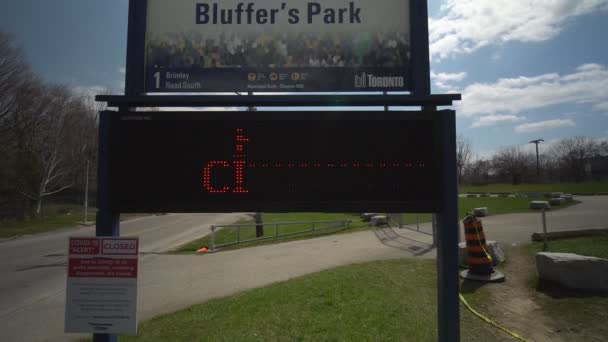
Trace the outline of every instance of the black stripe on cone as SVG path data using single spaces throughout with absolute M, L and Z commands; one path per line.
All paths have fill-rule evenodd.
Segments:
M 469 269 L 462 272 L 461 276 L 466 279 L 489 282 L 493 282 L 504 281 L 505 278 L 503 274 L 495 270 L 492 266 L 493 261 L 490 255 L 489 255 L 481 220 L 480 220 L 473 216 L 469 216 L 462 222 L 464 223 L 467 254 Z M 482 247 L 482 251 L 479 251 L 479 247 Z

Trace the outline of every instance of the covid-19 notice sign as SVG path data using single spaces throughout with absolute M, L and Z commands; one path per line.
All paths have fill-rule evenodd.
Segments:
M 378 91 L 402 91 L 411 89 L 410 26 L 410 0 L 336 0 L 314 1 L 259 0 L 245 2 L 237 0 L 210 1 L 192 0 L 147 0 L 145 69 L 146 73 L 145 92 L 227 92 L 242 91 L 253 92 Z
M 69 253 L 65 316 L 65 332 L 72 333 L 86 333 L 133 334 L 137 332 L 136 306 L 137 302 L 138 250 L 138 238 L 85 237 L 72 237 L 69 241 Z

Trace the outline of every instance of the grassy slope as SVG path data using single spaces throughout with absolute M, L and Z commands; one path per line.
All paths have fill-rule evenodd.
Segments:
M 602 192 L 608 192 L 608 181 L 589 181 L 591 182 L 573 183 L 559 183 L 537 184 L 522 184 L 518 185 L 506 184 L 494 184 L 479 186 L 463 186 L 460 190 L 461 193 L 479 192 L 484 193 L 538 193 L 553 192 L 576 193 L 588 193 L 590 194 Z
M 405 259 L 352 265 L 322 272 L 248 291 L 230 297 L 213 300 L 172 314 L 164 315 L 140 324 L 137 336 L 121 337 L 119 341 L 421 341 L 437 341 L 436 282 L 434 261 Z M 491 340 L 491 328 L 463 311 L 463 341 L 478 341 Z
M 8 238 L 21 235 L 40 233 L 70 227 L 74 227 L 79 225 L 84 221 L 83 207 L 74 205 L 50 205 L 45 208 L 45 218 L 36 218 L 23 221 L 9 221 L 0 223 L 0 238 Z M 96 208 L 89 208 L 87 222 L 95 222 L 96 214 Z
M 0 238 L 10 238 L 24 235 L 41 233 L 61 229 L 81 226 L 84 219 L 84 211 L 82 206 L 76 205 L 50 205 L 45 208 L 45 217 L 30 219 L 23 221 L 8 221 L 0 223 Z M 95 225 L 97 209 L 93 207 L 88 209 L 87 223 Z M 124 221 L 142 216 L 146 216 L 146 214 L 122 214 L 120 220 Z

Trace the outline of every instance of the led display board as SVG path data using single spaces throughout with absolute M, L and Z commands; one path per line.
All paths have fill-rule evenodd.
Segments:
M 411 90 L 411 35 L 410 0 L 329 0 L 321 1 L 254 0 L 246 2 L 235 0 L 212 1 L 208 0 L 145 0 L 145 41 L 145 92 L 248 92 L 395 91 Z
M 204 112 L 192 113 L 148 112 L 114 113 L 111 137 L 112 157 L 110 161 L 112 204 L 121 212 L 177 212 L 304 211 L 351 212 L 375 210 L 402 212 L 435 212 L 439 210 L 439 160 L 441 141 L 436 133 L 438 122 L 433 116 L 416 112 Z

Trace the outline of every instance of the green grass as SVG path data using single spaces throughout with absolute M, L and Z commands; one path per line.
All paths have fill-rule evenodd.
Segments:
M 553 192 L 576 193 L 583 193 L 587 194 L 600 193 L 608 193 L 608 181 L 588 181 L 590 182 L 570 183 L 558 183 L 536 184 L 521 184 L 517 185 L 507 184 L 494 184 L 478 186 L 463 186 L 460 190 L 461 193 L 470 193 L 474 192 L 481 193 L 540 193 Z
M 60 205 L 54 204 L 45 206 L 44 210 L 45 218 L 35 218 L 22 221 L 8 221 L 0 223 L 0 238 L 8 238 L 23 235 L 40 233 L 70 227 L 74 227 L 80 225 L 84 219 L 84 214 L 83 206 L 73 205 Z M 87 221 L 94 224 L 96 217 L 96 208 L 89 208 Z
M 33 218 L 21 221 L 8 221 L 0 222 L 0 238 L 11 238 L 20 236 L 47 232 L 55 230 L 81 226 L 84 220 L 84 208 L 80 205 L 58 204 L 49 204 L 44 207 L 44 218 Z M 87 223 L 95 225 L 97 209 L 93 207 L 89 207 L 87 218 Z M 146 214 L 122 214 L 120 219 L 123 221 L 138 217 L 148 215 Z
M 353 222 L 349 228 L 340 228 L 309 232 L 272 239 L 256 241 L 223 247 L 223 249 L 235 249 L 315 237 L 339 233 L 353 232 L 370 229 L 368 224 L 361 221 L 358 214 L 308 213 L 265 213 L 263 218 L 265 225 L 265 236 L 275 236 L 275 227 L 270 223 L 277 222 L 325 221 L 334 220 L 352 220 Z M 529 208 L 530 198 L 495 198 L 486 197 L 482 198 L 459 198 L 459 217 L 464 218 L 468 212 L 478 207 L 489 207 L 490 215 L 524 212 L 533 212 Z M 237 241 L 237 228 L 224 228 L 216 231 L 215 240 L 216 245 Z M 205 237 L 195 240 L 179 247 L 175 252 L 184 253 L 190 253 L 196 251 L 202 246 L 211 246 L 211 236 Z M 416 224 L 416 215 L 420 223 L 428 222 L 432 220 L 431 214 L 423 213 L 420 214 L 403 214 L 402 223 L 410 225 Z M 279 234 L 283 234 L 309 230 L 311 226 L 307 224 L 284 226 L 279 227 Z M 242 226 L 240 236 L 241 241 L 255 238 L 255 226 Z M 254 223 L 253 219 L 240 221 L 239 223 L 248 224 Z M 555 208 L 557 210 L 580 202 L 575 202 Z
M 554 240 L 548 242 L 548 248 L 547 252 L 564 253 L 572 253 L 582 255 L 608 259 L 608 233 L 601 233 L 601 234 L 590 236 L 577 238 Z M 530 245 L 529 247 L 532 254 L 542 251 L 543 246 L 543 242 L 537 242 Z
M 403 259 L 351 265 L 330 270 L 251 290 L 228 297 L 214 300 L 173 313 L 160 316 L 140 324 L 137 336 L 121 336 L 119 341 L 333 341 L 437 341 L 436 283 L 435 262 L 430 260 Z M 463 341 L 489 341 L 489 327 L 463 311 Z

